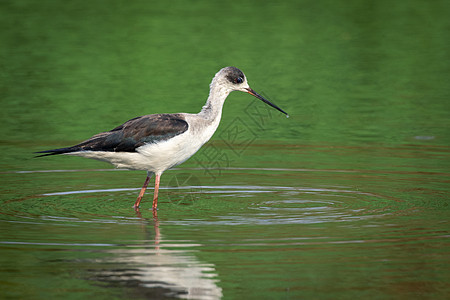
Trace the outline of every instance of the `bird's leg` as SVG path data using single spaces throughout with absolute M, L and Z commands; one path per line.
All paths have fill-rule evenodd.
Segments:
M 155 185 L 154 192 L 153 203 L 152 207 L 153 211 L 156 211 L 157 207 L 158 196 L 160 180 L 160 174 L 156 174 L 155 177 Z
M 143 196 L 145 192 L 149 182 L 152 174 L 149 172 L 147 172 L 147 176 L 143 186 L 135 203 L 134 206 L 135 209 L 138 209 Z

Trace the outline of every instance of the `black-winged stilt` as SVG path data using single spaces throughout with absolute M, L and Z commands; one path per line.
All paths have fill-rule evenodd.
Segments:
M 223 104 L 230 92 L 235 91 L 242 91 L 252 95 L 288 116 L 286 112 L 260 95 L 250 88 L 242 71 L 235 67 L 225 67 L 215 75 L 210 85 L 210 92 L 206 103 L 198 114 L 181 113 L 171 114 L 152 114 L 134 118 L 115 128 L 110 131 L 100 133 L 74 146 L 37 152 L 38 153 L 45 153 L 37 157 L 61 154 L 80 156 L 108 162 L 119 168 L 147 171 L 147 177 L 134 206 L 137 211 L 152 174 L 155 174 L 155 185 L 152 209 L 156 212 L 160 177 L 164 171 L 182 163 L 194 154 L 212 137 L 220 122 Z

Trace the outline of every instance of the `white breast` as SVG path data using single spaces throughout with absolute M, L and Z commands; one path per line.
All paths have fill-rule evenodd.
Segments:
M 166 170 L 182 163 L 188 159 L 198 151 L 212 136 L 216 130 L 220 121 L 220 117 L 212 122 L 208 122 L 196 115 L 191 115 L 185 114 L 186 120 L 189 124 L 189 129 L 185 132 L 166 141 L 155 144 L 148 144 L 137 149 L 139 154 L 144 155 L 148 162 L 147 165 L 152 166 L 154 170 L 149 170 L 153 172 L 162 172 Z

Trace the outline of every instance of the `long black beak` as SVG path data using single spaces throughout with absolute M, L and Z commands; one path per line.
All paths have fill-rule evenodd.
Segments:
M 257 93 L 252 89 L 250 88 L 246 88 L 247 92 L 252 95 L 269 105 L 274 108 L 283 113 L 288 117 L 290 116 L 283 110 L 276 105 L 272 103 Z

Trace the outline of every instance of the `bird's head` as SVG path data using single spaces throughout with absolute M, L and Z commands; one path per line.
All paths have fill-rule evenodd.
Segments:
M 220 87 L 226 91 L 227 94 L 233 91 L 239 91 L 251 94 L 257 98 L 288 116 L 288 114 L 280 108 L 263 97 L 251 89 L 243 72 L 239 69 L 235 67 L 230 66 L 221 69 L 215 76 L 210 86 Z

